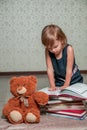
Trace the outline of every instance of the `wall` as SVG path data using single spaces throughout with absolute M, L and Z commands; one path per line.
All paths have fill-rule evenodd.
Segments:
M 35 0 L 0 0 L 0 72 L 17 71 L 31 71 L 42 70 L 46 70 L 44 52 L 44 48 L 41 43 L 41 31 L 45 25 L 53 23 L 59 25 L 63 30 L 66 34 L 68 38 L 68 43 L 72 44 L 75 50 L 76 60 L 81 70 L 87 70 L 86 66 L 87 64 L 87 52 L 86 54 L 87 48 L 87 37 L 87 0 Z

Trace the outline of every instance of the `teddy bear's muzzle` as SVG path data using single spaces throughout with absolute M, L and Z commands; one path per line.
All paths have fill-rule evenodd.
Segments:
M 27 91 L 25 87 L 21 86 L 17 88 L 17 93 L 19 94 L 23 94 Z

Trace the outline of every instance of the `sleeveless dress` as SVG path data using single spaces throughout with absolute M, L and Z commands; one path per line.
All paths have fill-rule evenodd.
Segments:
M 61 86 L 64 84 L 65 80 L 66 73 L 67 59 L 67 47 L 71 45 L 67 44 L 64 48 L 62 54 L 62 58 L 60 59 L 56 59 L 55 55 L 53 53 L 49 52 L 50 57 L 52 62 L 54 71 L 55 85 L 60 87 Z M 70 85 L 74 84 L 78 82 L 84 83 L 83 82 L 83 77 L 82 77 L 78 68 L 78 67 L 75 62 L 75 58 L 74 57 L 74 62 L 73 67 L 71 80 Z

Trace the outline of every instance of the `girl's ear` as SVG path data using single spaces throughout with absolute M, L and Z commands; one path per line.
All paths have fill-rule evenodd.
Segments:
M 11 84 L 15 81 L 17 77 L 12 77 L 10 81 L 10 85 Z

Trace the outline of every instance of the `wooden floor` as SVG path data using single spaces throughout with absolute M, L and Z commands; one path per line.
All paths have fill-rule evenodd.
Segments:
M 87 130 L 87 119 L 81 120 L 77 120 L 66 118 L 56 117 L 44 115 L 41 115 L 41 119 L 39 123 L 29 124 L 21 123 L 23 124 L 14 125 L 8 122 L 7 120 L 3 119 L 0 120 L 0 130 Z
M 10 89 L 9 85 L 10 87 L 9 83 L 10 79 L 14 76 L 0 76 L 0 119 L 2 114 L 2 109 L 4 105 L 8 100 L 8 99 L 12 97 L 11 92 L 10 94 Z M 49 86 L 49 84 L 48 80 L 47 75 L 37 75 L 37 79 L 38 81 L 37 86 L 37 90 L 42 88 L 45 87 Z M 85 74 L 83 75 L 84 79 L 84 83 L 86 83 L 87 85 L 87 74 Z

